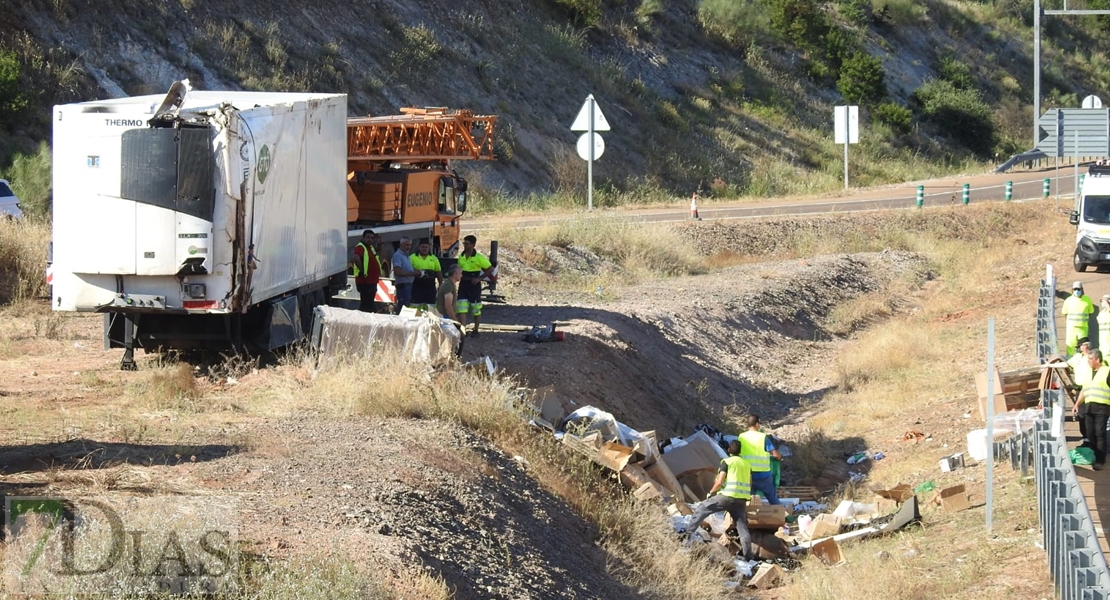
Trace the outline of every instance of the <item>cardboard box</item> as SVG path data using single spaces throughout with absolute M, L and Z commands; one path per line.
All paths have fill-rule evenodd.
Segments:
M 644 501 L 663 500 L 663 487 L 656 482 L 650 481 L 645 483 L 633 492 L 634 497 Z
M 763 590 L 776 586 L 781 579 L 783 574 L 782 568 L 775 564 L 762 564 L 747 585 L 754 588 Z
M 789 552 L 786 541 L 769 531 L 762 531 L 756 530 L 750 532 L 752 540 L 752 552 L 755 557 L 761 560 L 772 560 L 776 558 L 787 556 Z
M 844 520 L 837 516 L 830 514 L 821 514 L 813 520 L 806 532 L 811 539 L 818 539 L 835 535 L 839 532 L 843 524 Z
M 913 487 L 908 484 L 900 484 L 890 488 L 884 488 L 881 486 L 872 486 L 871 489 L 873 492 L 881 497 L 890 499 L 900 503 L 908 499 L 914 495 Z
M 676 516 L 680 515 L 685 516 L 689 516 L 693 514 L 693 512 L 685 502 L 680 501 L 676 501 L 668 505 L 667 509 L 669 514 L 672 516 Z
M 786 508 L 781 505 L 770 505 L 762 504 L 753 506 L 749 505 L 746 511 L 749 529 L 777 529 L 786 523 Z
M 682 487 L 664 461 L 658 459 L 653 465 L 643 467 L 647 474 L 654 480 L 662 485 L 675 498 L 684 498 Z
M 815 544 L 810 549 L 810 553 L 815 557 L 827 564 L 832 565 L 843 563 L 843 557 L 838 543 L 833 539 L 829 538 Z
M 593 458 L 596 462 L 619 473 L 631 460 L 633 453 L 633 449 L 615 442 L 605 442 L 601 447 Z
M 964 484 L 960 484 L 945 488 L 939 491 L 936 497 L 936 500 L 945 512 L 954 512 L 968 509 L 970 505 L 968 496 Z
M 644 484 L 648 482 L 654 481 L 646 472 L 641 463 L 629 463 L 620 472 L 619 477 L 621 481 L 626 487 L 634 490 L 639 488 Z
M 678 477 L 692 471 L 707 470 L 718 471 L 721 460 L 726 457 L 718 445 L 703 432 L 699 432 L 684 439 L 685 444 L 666 452 L 659 460 L 666 463 L 671 472 Z

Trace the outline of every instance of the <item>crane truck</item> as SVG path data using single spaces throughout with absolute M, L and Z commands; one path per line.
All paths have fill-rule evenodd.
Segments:
M 348 118 L 345 94 L 192 91 L 186 82 L 175 82 L 167 95 L 131 97 L 54 106 L 52 304 L 54 310 L 104 313 L 104 347 L 124 347 L 121 369 L 135 369 L 134 348 L 150 351 L 201 349 L 278 348 L 303 338 L 311 329 L 311 312 L 346 286 L 350 242 L 369 226 L 389 234 L 425 235 L 436 240 L 438 252 L 449 252 L 457 244 L 458 218 L 465 206 L 465 181 L 446 170 L 443 153 L 433 156 L 412 145 L 415 125 L 390 137 L 383 126 Z M 405 161 L 392 143 L 409 143 Z

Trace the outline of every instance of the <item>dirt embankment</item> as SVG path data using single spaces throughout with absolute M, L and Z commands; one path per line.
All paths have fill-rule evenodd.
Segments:
M 707 276 L 686 277 L 642 284 L 623 291 L 615 300 L 568 306 L 546 291 L 515 289 L 513 305 L 488 307 L 483 318 L 486 323 L 531 325 L 559 321 L 568 338 L 563 343 L 527 344 L 517 334 L 489 332 L 467 341 L 466 356 L 491 355 L 506 372 L 517 374 L 523 383 L 532 387 L 555 386 L 562 398 L 603 408 L 637 430 L 658 430 L 661 435 L 686 435 L 699 423 L 719 419 L 725 407 L 738 407 L 757 412 L 767 420 L 781 419 L 804 398 L 818 397 L 831 383 L 828 356 L 835 350 L 836 341 L 823 324 L 832 309 L 863 294 L 878 293 L 895 278 L 921 267 L 923 261 L 911 253 L 888 251 L 736 266 Z

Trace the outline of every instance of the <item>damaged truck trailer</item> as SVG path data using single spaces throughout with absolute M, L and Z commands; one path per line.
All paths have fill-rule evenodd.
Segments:
M 56 106 L 54 110 L 52 309 L 105 313 L 105 346 L 125 348 L 122 368 L 135 368 L 133 350 L 276 348 L 300 339 L 310 330 L 312 310 L 346 285 L 347 245 L 347 97 L 331 94 L 188 91 L 179 81 L 166 96 L 143 96 Z

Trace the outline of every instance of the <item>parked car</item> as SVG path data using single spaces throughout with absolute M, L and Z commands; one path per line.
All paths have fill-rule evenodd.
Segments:
M 11 189 L 8 181 L 0 179 L 0 218 L 6 218 L 19 220 L 23 217 L 19 199 Z

